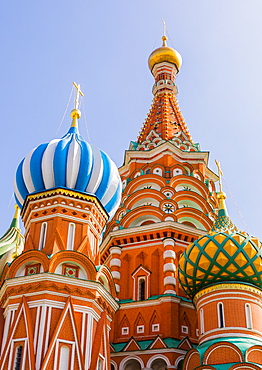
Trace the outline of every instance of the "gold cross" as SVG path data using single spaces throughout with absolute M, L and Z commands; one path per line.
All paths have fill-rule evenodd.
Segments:
M 79 96 L 80 94 L 83 98 L 84 95 L 82 91 L 81 92 L 80 83 L 79 85 L 74 82 L 73 83 L 73 84 L 76 89 L 76 94 L 75 105 L 75 109 L 78 109 L 79 105 Z
M 222 171 L 221 169 L 220 162 L 216 160 L 215 159 L 216 166 L 217 164 L 219 179 L 219 184 L 220 192 L 223 192 L 222 187 L 222 176 L 224 176 Z

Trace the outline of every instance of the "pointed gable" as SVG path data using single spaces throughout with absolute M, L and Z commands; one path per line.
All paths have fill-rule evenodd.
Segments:
M 80 345 L 79 334 L 78 335 L 75 319 L 75 315 L 72 303 L 70 297 L 68 299 L 58 321 L 55 327 L 54 332 L 45 356 L 42 363 L 42 370 L 46 370 L 54 363 L 56 350 L 59 351 L 59 347 L 61 343 L 65 343 L 68 347 L 71 352 L 74 346 L 75 347 L 74 356 L 74 363 L 80 370 L 84 370 L 83 356 Z
M 149 349 L 162 349 L 167 348 L 167 346 L 163 341 L 159 335 L 158 335 L 154 340 L 152 344 L 150 345 Z
M 187 337 L 183 339 L 179 344 L 177 348 L 188 351 L 189 350 L 194 347 L 192 345 L 192 344 L 188 337 Z
M 27 353 L 25 365 L 27 369 L 35 370 L 35 358 L 33 340 L 33 327 L 30 313 L 26 298 L 23 296 L 20 304 L 17 310 L 12 324 L 5 344 L 4 349 L 0 358 L 0 370 L 8 368 L 9 360 L 12 355 L 11 361 L 14 365 L 14 357 L 16 353 L 16 344 L 21 345 L 23 349 L 21 350 L 25 353 Z
M 126 345 L 123 349 L 122 351 L 135 351 L 140 350 L 140 347 L 136 340 L 135 340 L 132 336 Z

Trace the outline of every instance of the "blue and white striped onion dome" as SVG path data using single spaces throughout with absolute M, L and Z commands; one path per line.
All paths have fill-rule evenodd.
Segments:
M 54 139 L 48 143 L 40 145 L 32 150 L 20 163 L 17 169 L 15 181 L 15 197 L 18 205 L 21 209 L 28 194 L 44 191 L 53 188 L 64 188 L 90 194 L 96 196 L 108 214 L 110 219 L 112 217 L 119 206 L 121 197 L 122 186 L 118 170 L 115 164 L 106 153 L 94 146 L 88 143 L 79 135 L 78 128 L 72 124 L 67 134 L 60 139 Z

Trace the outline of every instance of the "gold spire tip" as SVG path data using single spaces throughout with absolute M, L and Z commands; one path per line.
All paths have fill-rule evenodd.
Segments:
M 163 45 L 161 46 L 167 46 L 167 42 L 165 42 L 169 39 L 165 36 L 162 37 Z
M 19 218 L 20 213 L 20 209 L 18 205 L 16 204 L 15 203 L 14 210 L 15 208 L 15 213 L 14 218 L 17 219 Z

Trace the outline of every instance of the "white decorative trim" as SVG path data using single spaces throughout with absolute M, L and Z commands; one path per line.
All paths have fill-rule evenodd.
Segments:
M 167 238 L 163 240 L 164 247 L 171 246 L 175 246 L 175 240 L 171 238 Z
M 170 284 L 176 286 L 176 280 L 175 278 L 171 276 L 168 276 L 164 278 L 164 285 L 168 285 Z
M 237 349 L 227 344 L 221 343 L 220 343 L 219 347 L 222 348 L 228 348 L 232 349 L 238 354 L 239 358 L 239 362 L 242 362 L 242 358 L 240 353 L 239 353 Z M 206 358 L 205 362 L 208 363 L 208 359 L 212 353 L 213 351 L 217 350 L 217 347 L 214 347 L 208 354 Z
M 43 274 L 38 274 L 12 278 L 5 281 L 0 290 L 0 298 L 1 300 L 6 290 L 10 287 L 18 286 L 22 286 L 28 284 L 30 285 L 33 281 L 35 283 L 45 281 L 43 282 L 49 281 L 53 282 L 62 283 L 68 286 L 74 286 L 80 288 L 94 289 L 110 304 L 113 309 L 118 310 L 119 306 L 111 295 L 104 287 L 101 283 L 94 281 L 86 280 L 58 275 L 51 273 L 41 273 Z M 53 291 L 46 291 L 50 294 L 63 296 L 68 297 L 68 295 L 62 293 L 58 293 Z M 24 294 L 25 296 L 36 295 L 42 294 L 40 292 L 33 292 L 35 293 Z M 80 297 L 77 297 L 77 299 L 86 300 L 94 303 L 94 300 Z M 14 299 L 14 297 L 21 297 L 21 295 L 18 295 L 9 297 L 5 304 L 6 306 L 10 298 Z M 96 306 L 100 309 L 99 305 Z
M 49 338 L 50 328 L 52 313 L 52 306 L 47 306 L 48 308 L 47 318 L 46 333 L 45 341 L 44 354 L 45 355 L 47 351 L 49 342 Z
M 36 354 L 37 341 L 38 337 L 39 326 L 40 312 L 41 307 L 40 306 L 40 305 L 37 308 L 36 319 L 35 323 L 34 338 L 34 350 Z
M 110 260 L 110 267 L 114 266 L 121 267 L 121 260 L 116 258 L 114 258 Z
M 120 285 L 119 284 L 115 284 L 116 292 L 119 293 L 120 291 Z
M 86 360 L 85 364 L 87 369 L 89 369 L 91 361 L 92 346 L 90 345 L 93 341 L 93 336 L 92 338 L 93 332 L 93 326 L 94 320 L 92 316 L 90 315 L 88 315 L 87 326 L 87 330 L 86 341 L 85 346 L 86 344 L 86 351 L 85 349 L 86 356 Z
M 252 314 L 252 312 L 251 307 L 249 303 L 245 303 L 245 309 L 246 325 L 247 329 L 253 329 Z
M 163 257 L 164 259 L 169 258 L 177 259 L 176 258 L 176 253 L 172 250 L 165 250 L 163 253 Z
M 109 250 L 111 255 L 114 254 L 116 254 L 121 255 L 122 251 L 121 247 L 116 246 L 112 246 Z
M 114 279 L 120 279 L 121 275 L 119 271 L 112 271 L 111 273 Z
M 2 354 L 5 346 L 8 333 L 9 329 L 9 328 L 11 325 L 11 315 L 12 311 L 9 309 L 7 312 L 5 320 L 4 331 L 3 335 L 2 344 L 1 354 Z
M 44 336 L 44 332 L 46 325 L 45 326 L 46 320 L 46 311 L 47 307 L 46 305 L 42 305 L 41 316 L 39 328 L 39 332 L 37 345 L 36 358 L 36 370 L 39 370 L 41 365 L 40 360 L 41 362 L 42 355 L 42 351 Z
M 238 329 L 238 328 L 234 327 L 225 327 L 227 328 L 218 329 L 214 329 L 207 332 L 202 336 L 200 337 L 199 341 L 199 345 L 203 344 L 203 343 L 212 339 L 222 338 L 227 337 L 230 335 L 230 337 L 234 337 L 239 338 L 241 334 L 241 337 L 252 338 L 261 340 L 261 332 L 253 330 L 251 331 L 242 327 L 243 328 L 240 328 L 239 327 L 239 332 L 235 333 L 234 332 L 230 332 L 230 330 L 234 330 Z M 222 330 L 224 332 L 226 331 L 226 333 L 222 333 L 218 333 L 218 330 Z M 214 335 L 208 335 L 211 333 L 217 333 Z M 244 334 L 243 331 L 247 331 L 247 334 Z M 256 333 L 258 335 L 253 335 Z
M 174 272 L 176 271 L 176 267 L 174 263 L 165 263 L 163 267 L 163 271 L 165 272 L 169 271 Z
M 162 353 L 164 354 L 169 353 L 174 353 L 174 349 L 172 348 L 165 348 L 161 349 L 154 349 L 146 350 L 140 351 L 142 350 L 130 351 L 129 353 L 134 356 L 141 356 L 141 354 L 146 355 L 150 355 L 156 354 L 158 355 Z M 120 356 L 126 356 L 126 353 L 128 352 L 119 352 L 115 353 L 113 352 L 110 354 L 111 358 L 117 358 Z M 183 355 L 184 355 L 188 352 L 186 350 L 176 349 L 175 348 L 175 353 Z M 196 338 L 189 338 L 190 340 Z
M 166 290 L 165 289 L 164 294 L 176 294 L 176 291 L 174 290 L 172 290 L 168 289 L 170 290 Z
M 125 303 L 121 303 L 121 305 L 118 310 L 125 309 L 133 309 L 136 305 L 139 309 L 140 307 L 149 306 L 147 307 L 156 306 L 162 304 L 163 302 L 172 303 L 176 303 L 180 305 L 180 307 L 185 307 L 189 309 L 191 309 L 195 311 L 195 309 L 194 305 L 190 302 L 186 302 L 181 300 L 181 298 L 172 296 L 162 296 L 153 300 L 139 301 Z

